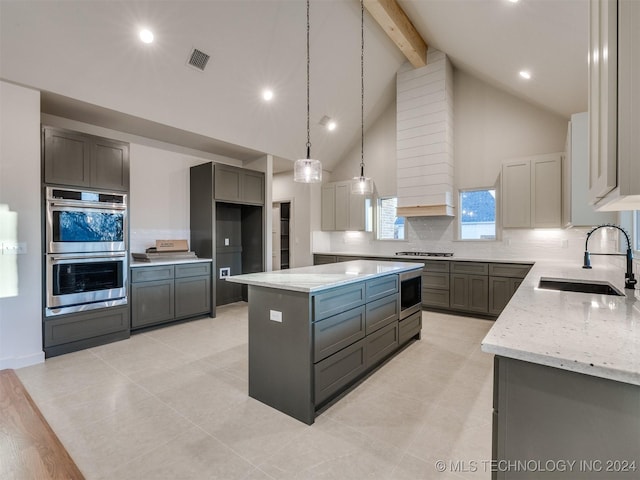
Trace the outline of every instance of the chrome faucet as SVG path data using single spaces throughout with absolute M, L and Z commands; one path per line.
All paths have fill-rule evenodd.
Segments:
M 628 233 L 622 228 L 614 224 L 604 224 L 595 227 L 587 233 L 587 237 L 585 243 L 584 261 L 583 268 L 591 270 L 590 255 L 602 255 L 625 256 L 626 258 L 625 289 L 634 289 L 637 282 L 633 273 L 633 261 L 631 242 Z M 589 237 L 597 230 L 601 228 L 615 228 L 621 231 L 625 236 L 627 243 L 627 250 L 626 254 L 608 253 L 589 253 L 588 248 Z

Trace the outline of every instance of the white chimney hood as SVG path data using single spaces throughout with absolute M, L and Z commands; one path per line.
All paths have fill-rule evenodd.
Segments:
M 397 215 L 406 217 L 415 216 L 454 216 L 453 188 L 454 180 L 453 136 L 453 72 L 451 64 L 445 54 L 433 49 L 428 49 L 427 66 L 415 69 L 407 62 L 397 74 L 397 192 L 398 202 Z

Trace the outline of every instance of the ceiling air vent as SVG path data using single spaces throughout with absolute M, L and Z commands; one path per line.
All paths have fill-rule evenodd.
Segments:
M 201 51 L 196 48 L 194 48 L 191 53 L 187 64 L 203 72 L 211 56 Z

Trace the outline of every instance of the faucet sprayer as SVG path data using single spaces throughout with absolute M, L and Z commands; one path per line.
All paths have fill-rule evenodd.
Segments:
M 600 255 L 623 256 L 627 257 L 626 258 L 625 289 L 634 289 L 637 282 L 633 273 L 633 261 L 631 242 L 628 233 L 622 228 L 614 224 L 604 224 L 595 227 L 587 233 L 585 244 L 584 261 L 583 268 L 591 270 L 590 255 Z M 597 230 L 604 227 L 615 228 L 624 233 L 627 243 L 627 250 L 626 254 L 608 253 L 589 253 L 588 248 L 589 237 Z

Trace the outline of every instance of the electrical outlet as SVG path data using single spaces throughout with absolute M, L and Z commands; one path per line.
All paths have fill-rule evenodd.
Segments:
M 27 248 L 26 243 L 22 242 L 17 243 L 15 242 L 7 242 L 2 244 L 2 255 L 8 255 L 27 254 Z
M 223 279 L 230 276 L 230 267 L 224 267 L 219 269 L 219 278 L 222 279 Z
M 277 322 L 282 322 L 282 312 L 280 311 L 270 310 L 270 320 Z

